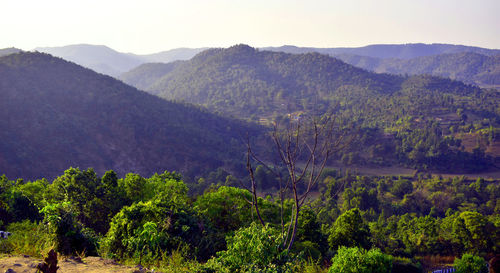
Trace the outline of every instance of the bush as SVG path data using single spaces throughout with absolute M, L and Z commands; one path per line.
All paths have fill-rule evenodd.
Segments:
M 57 252 L 68 255 L 84 252 L 89 255 L 96 255 L 98 238 L 94 231 L 88 228 L 84 228 L 76 219 L 74 210 L 69 202 L 62 202 L 64 203 L 50 204 L 45 206 L 41 211 L 44 215 L 44 222 L 48 227 L 48 233 L 52 236 Z
M 200 248 L 203 243 L 202 232 L 203 223 L 200 223 L 193 213 L 184 208 L 179 208 L 165 200 L 151 200 L 146 202 L 139 202 L 124 208 L 114 216 L 109 230 L 105 237 L 101 240 L 100 251 L 103 256 L 122 259 L 132 259 L 136 262 L 151 261 L 157 259 L 162 255 L 169 255 L 172 251 L 185 246 L 191 248 L 190 254 L 207 254 L 208 250 Z
M 48 226 L 41 223 L 32 222 L 28 220 L 21 222 L 12 223 L 7 226 L 7 230 L 12 234 L 6 239 L 0 239 L 0 253 L 8 253 L 30 255 L 39 258 L 48 253 L 50 249 L 54 248 L 55 244 L 53 236 L 49 233 Z
M 391 272 L 392 266 L 392 256 L 384 254 L 378 249 L 372 249 L 368 251 L 361 248 L 353 247 L 354 248 L 340 247 L 337 253 L 332 260 L 332 264 L 328 272 L 331 273 L 386 273 Z
M 299 262 L 291 263 L 289 254 L 281 249 L 282 238 L 279 231 L 269 226 L 263 227 L 256 223 L 252 223 L 249 227 L 240 229 L 232 236 L 227 236 L 227 250 L 218 252 L 216 257 L 208 261 L 207 265 L 208 269 L 217 272 L 293 272 L 293 264 L 299 264 Z
M 422 273 L 423 271 L 421 264 L 418 262 L 410 260 L 412 259 L 401 257 L 393 257 L 392 273 Z
M 487 265 L 484 259 L 481 257 L 465 253 L 467 254 L 463 254 L 462 259 L 456 258 L 453 265 L 456 270 L 457 273 L 487 273 L 488 271 Z

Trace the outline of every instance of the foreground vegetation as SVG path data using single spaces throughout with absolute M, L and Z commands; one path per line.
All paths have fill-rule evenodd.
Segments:
M 296 241 L 289 251 L 280 246 L 283 239 L 279 215 L 285 215 L 284 222 L 289 224 L 292 206 L 291 200 L 285 199 L 282 212 L 270 174 L 257 166 L 256 176 L 259 188 L 268 193 L 265 198 L 258 198 L 260 212 L 267 224 L 263 227 L 257 219 L 251 203 L 252 196 L 248 191 L 234 187 L 236 178 L 228 176 L 217 184 L 206 185 L 202 180 L 197 184 L 186 185 L 178 173 L 163 172 L 147 178 L 131 172 L 121 179 L 111 170 L 100 177 L 91 169 L 83 170 L 70 168 L 50 183 L 44 179 L 26 182 L 21 179 L 13 181 L 4 176 L 0 177 L 0 228 L 11 232 L 12 236 L 0 243 L 0 252 L 43 256 L 51 247 L 66 255 L 83 254 L 113 258 L 126 263 L 137 263 L 164 271 L 193 272 L 370 272 L 404 272 L 422 272 L 418 257 L 437 255 L 461 257 L 465 253 L 470 253 L 455 263 L 484 262 L 483 258 L 500 250 L 500 181 L 482 179 L 470 180 L 463 177 L 445 178 L 425 176 L 409 177 L 359 177 L 332 170 L 325 171 L 316 190 L 319 195 L 301 208 Z M 360 271 L 346 271 L 347 263 L 356 263 Z

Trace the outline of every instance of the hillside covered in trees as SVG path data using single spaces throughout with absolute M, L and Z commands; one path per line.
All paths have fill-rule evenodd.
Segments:
M 99 173 L 111 168 L 121 174 L 132 171 L 145 175 L 167 169 L 181 171 L 188 175 L 197 175 L 220 166 L 234 170 L 239 168 L 238 162 L 243 159 L 241 137 L 248 133 L 253 135 L 262 133 L 258 126 L 235 120 L 218 116 L 191 105 L 169 102 L 126 85 L 117 80 L 47 54 L 25 52 L 0 57 L 0 139 L 0 171 L 10 177 L 22 177 L 26 179 L 33 179 L 42 177 L 53 178 L 62 171 L 72 166 L 83 168 L 92 167 Z
M 417 74 L 428 74 L 458 80 L 470 84 L 474 84 L 483 87 L 500 87 L 500 55 L 491 56 L 470 52 L 462 52 L 458 53 L 443 54 L 419 57 L 410 59 L 385 59 L 354 55 L 337 55 L 336 57 L 346 62 L 355 66 L 379 73 L 404 74 L 416 75 Z
M 386 74 L 376 74 L 347 64 L 335 58 L 317 53 L 293 54 L 258 50 L 245 45 L 238 45 L 225 49 L 210 49 L 199 54 L 190 60 L 167 64 L 146 64 L 122 75 L 122 80 L 141 89 L 164 98 L 202 105 L 212 111 L 246 120 L 252 120 L 265 124 L 286 119 L 299 119 L 303 116 L 313 116 L 331 113 L 337 115 L 345 126 L 360 127 L 360 136 L 357 143 L 336 157 L 346 163 L 402 164 L 418 168 L 444 169 L 454 171 L 472 170 L 477 171 L 489 168 L 500 155 L 498 148 L 498 130 L 500 123 L 500 94 L 492 90 L 485 90 L 456 81 L 438 77 L 417 75 L 411 77 Z

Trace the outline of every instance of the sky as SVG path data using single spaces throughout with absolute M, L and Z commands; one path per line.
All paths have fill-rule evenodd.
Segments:
M 181 47 L 227 47 L 235 44 L 244 43 L 256 47 L 290 45 L 314 47 L 355 47 L 373 44 L 431 43 L 449 43 L 500 49 L 500 0 L 299 0 L 135 0 L 0 0 L 0 48 L 13 47 L 28 50 L 43 46 L 60 46 L 83 43 L 87 44 L 106 45 L 118 51 L 145 54 Z

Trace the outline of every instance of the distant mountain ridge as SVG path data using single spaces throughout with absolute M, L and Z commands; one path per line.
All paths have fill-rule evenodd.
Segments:
M 348 48 L 349 47 L 329 48 L 299 47 L 287 45 L 288 46 L 274 47 L 262 47 L 263 50 L 275 51 L 298 54 L 299 53 L 303 53 L 316 52 L 333 56 L 344 54 L 363 56 L 384 59 L 388 58 L 409 59 L 419 57 L 452 53 L 471 52 L 489 56 L 497 55 L 500 54 L 500 49 L 492 49 L 470 46 L 446 44 L 432 44 L 414 43 L 412 44 L 382 44 Z
M 179 48 L 152 54 L 140 55 L 129 53 L 121 53 L 106 46 L 100 45 L 78 44 L 59 47 L 38 47 L 33 50 L 37 51 L 47 53 L 57 57 L 60 57 L 66 60 L 71 61 L 88 68 L 92 69 L 97 72 L 115 77 L 136 67 L 143 63 L 154 62 L 159 62 L 166 63 L 178 60 L 184 60 L 188 59 L 207 48 L 197 48 L 193 49 L 187 48 Z
M 416 75 L 419 74 L 427 74 L 439 76 L 462 81 L 469 84 L 474 84 L 483 87 L 500 87 L 500 55 L 490 56 L 472 52 L 461 52 L 457 53 L 447 53 L 436 55 L 412 58 L 413 59 L 385 59 L 354 55 L 345 54 L 335 56 L 346 62 L 355 66 L 379 73 L 404 74 Z
M 130 53 L 122 53 L 105 46 L 83 44 L 58 47 L 39 47 L 34 50 L 44 52 L 65 59 L 94 70 L 97 72 L 116 77 L 144 63 L 166 63 L 181 60 L 189 60 L 197 54 L 209 48 L 206 47 L 200 48 L 178 48 L 152 54 L 142 55 Z M 393 44 L 371 45 L 355 48 L 322 48 L 289 46 L 275 47 L 264 47 L 259 49 L 264 50 L 282 52 L 297 54 L 315 52 L 338 57 L 344 60 L 349 57 L 358 56 L 385 59 L 390 58 L 405 59 L 442 54 L 449 54 L 466 52 L 470 52 L 488 56 L 492 56 L 500 54 L 500 49 L 489 49 L 477 47 L 459 45 L 441 44 L 423 44 Z
M 258 133 L 259 127 L 235 120 L 220 117 L 190 105 L 169 102 L 136 89 L 110 77 L 98 74 L 93 71 L 47 54 L 25 52 L 0 57 L 0 162 L 0 173 L 5 174 L 10 178 L 22 177 L 26 179 L 52 178 L 71 166 L 85 168 L 92 167 L 99 173 L 112 169 L 120 173 L 136 172 L 146 176 L 155 172 L 180 171 L 185 175 L 197 175 L 218 167 L 235 168 L 242 157 L 240 138 L 248 132 L 251 136 Z
M 9 55 L 12 54 L 21 52 L 21 50 L 13 47 L 9 48 L 0 49 L 0 57 L 3 56 Z

